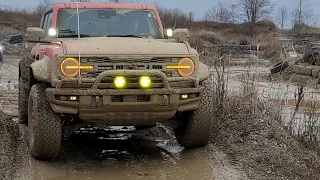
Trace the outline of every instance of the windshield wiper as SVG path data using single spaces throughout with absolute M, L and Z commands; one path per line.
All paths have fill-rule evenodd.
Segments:
M 107 37 L 130 37 L 143 38 L 142 36 L 134 35 L 107 35 Z

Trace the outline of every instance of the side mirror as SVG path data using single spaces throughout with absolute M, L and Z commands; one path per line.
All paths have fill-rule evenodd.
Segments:
M 179 43 L 180 42 L 189 41 L 190 35 L 189 30 L 187 29 L 176 29 L 172 31 L 172 36 L 168 38 L 171 39 L 177 39 Z
M 36 27 L 29 27 L 28 29 L 27 27 L 25 38 L 27 42 L 38 42 L 42 41 L 45 37 L 45 31 L 43 29 Z

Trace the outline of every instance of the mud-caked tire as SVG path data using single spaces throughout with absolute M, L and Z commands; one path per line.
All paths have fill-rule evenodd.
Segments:
M 29 88 L 27 84 L 27 82 L 23 82 L 23 81 L 22 77 L 19 77 L 18 87 L 19 87 L 18 104 L 18 108 L 19 114 L 18 123 L 21 124 L 27 124 L 28 114 L 27 116 L 28 108 L 28 104 Z
M 45 90 L 48 87 L 44 84 L 36 84 L 31 87 L 29 96 L 28 107 L 28 126 L 29 146 L 29 150 L 32 157 L 39 160 L 48 160 L 52 159 L 59 153 L 61 145 L 62 135 L 62 126 L 61 117 L 53 111 L 48 102 L 46 101 Z
M 320 57 L 315 57 L 314 60 L 316 66 L 320 66 Z
M 209 79 L 202 83 L 204 87 L 204 92 L 200 102 L 199 108 L 196 110 L 183 112 L 178 120 L 183 124 L 174 129 L 175 135 L 178 142 L 184 147 L 188 149 L 193 148 L 201 147 L 207 145 L 210 139 L 213 128 L 213 120 L 212 116 L 213 110 L 213 96 L 212 79 Z
M 285 69 L 289 67 L 289 62 L 287 61 L 281 61 L 283 62 L 279 62 L 274 65 L 270 70 L 270 71 L 272 74 L 277 73 L 284 70 Z
M 310 63 L 308 64 L 315 65 L 315 61 L 313 57 L 314 56 L 310 56 L 308 62 Z

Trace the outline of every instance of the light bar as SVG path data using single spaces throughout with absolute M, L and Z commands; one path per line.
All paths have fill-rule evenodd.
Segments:
M 92 65 L 89 65 L 85 66 L 80 66 L 80 69 L 93 69 L 93 66 Z M 77 69 L 75 70 L 79 69 L 79 66 L 66 66 L 66 69 L 71 69 L 72 70 Z
M 166 66 L 166 69 L 188 69 L 191 67 L 189 66 L 181 66 L 177 65 L 179 66 Z

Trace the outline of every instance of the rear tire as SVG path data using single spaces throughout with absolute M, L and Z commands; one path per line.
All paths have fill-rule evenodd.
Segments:
M 61 117 L 53 111 L 48 102 L 46 101 L 45 90 L 47 86 L 44 84 L 36 84 L 31 87 L 28 104 L 28 124 L 29 146 L 30 155 L 36 159 L 43 160 L 48 160 L 52 159 L 59 153 L 61 145 L 62 135 L 62 128 Z
M 174 130 L 177 139 L 180 144 L 186 148 L 195 148 L 207 145 L 210 139 L 212 130 L 212 126 L 213 120 L 212 122 L 213 102 L 213 90 L 211 86 L 213 80 L 209 79 L 204 82 L 204 92 L 198 109 L 193 111 L 189 111 L 183 112 L 181 116 L 177 119 L 183 124 Z

